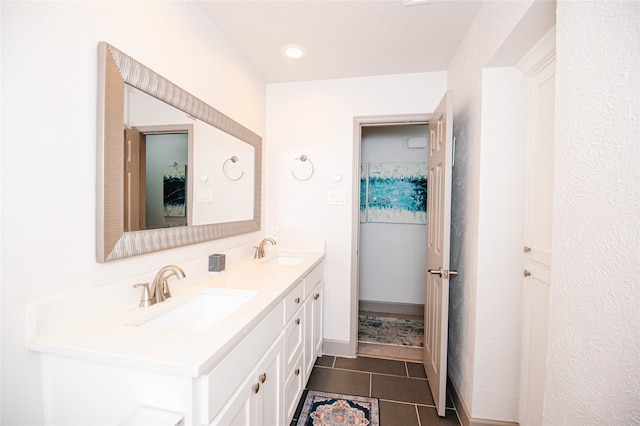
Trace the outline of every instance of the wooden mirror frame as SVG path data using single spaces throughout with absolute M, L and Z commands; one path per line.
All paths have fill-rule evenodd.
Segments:
M 101 41 L 98 46 L 97 171 L 97 216 L 96 220 L 97 262 L 105 262 L 261 230 L 261 206 L 262 138 L 251 131 L 107 43 Z M 124 83 L 135 87 L 253 146 L 254 150 L 254 187 L 253 220 L 128 232 L 124 232 Z

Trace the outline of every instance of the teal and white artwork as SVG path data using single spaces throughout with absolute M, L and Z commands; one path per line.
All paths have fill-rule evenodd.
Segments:
M 186 214 L 185 202 L 186 182 L 186 164 L 173 163 L 164 166 L 163 182 L 164 215 L 168 217 L 184 217 Z
M 368 163 L 362 163 L 360 169 L 360 206 L 359 210 L 360 218 L 360 222 L 367 222 L 367 193 L 368 171 Z
M 426 206 L 427 194 L 427 163 L 423 162 L 417 163 L 379 163 L 368 163 L 368 173 L 366 197 L 366 222 L 404 223 L 415 224 L 426 224 L 427 216 Z M 362 204 L 362 192 L 361 194 L 361 206 Z

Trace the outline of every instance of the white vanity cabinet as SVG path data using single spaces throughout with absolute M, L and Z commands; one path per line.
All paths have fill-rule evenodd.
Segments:
M 142 311 L 130 305 L 81 322 L 71 328 L 63 327 L 30 341 L 30 348 L 42 353 L 43 387 L 46 424 L 84 425 L 89 424 L 124 424 L 151 411 L 169 413 L 171 418 L 181 418 L 182 425 L 285 425 L 290 423 L 316 359 L 322 352 L 323 252 L 308 254 L 301 266 L 276 266 L 265 261 L 241 263 L 237 270 L 195 282 L 193 288 L 165 303 L 172 303 L 197 292 L 222 288 L 235 291 L 236 286 L 227 283 L 238 281 L 237 287 L 256 293 L 249 301 L 217 326 L 201 332 L 185 332 L 140 326 L 136 323 Z M 35 305 L 33 324 L 48 324 L 55 320 L 61 322 L 67 317 L 44 316 L 67 311 L 69 307 L 82 306 L 85 299 L 71 298 Z M 86 294 L 87 301 L 99 299 L 93 294 Z
M 295 284 L 283 298 L 281 320 L 283 324 L 282 334 L 253 371 L 244 380 L 235 393 L 220 410 L 218 406 L 219 402 L 226 400 L 227 395 L 221 395 L 219 390 L 210 395 L 210 413 L 219 411 L 211 425 L 283 425 L 291 422 L 299 401 L 316 359 L 321 353 L 322 347 L 323 271 L 324 265 L 322 261 L 304 277 Z M 240 368 L 248 362 L 241 354 L 240 344 L 215 370 L 220 372 L 216 382 L 233 383 L 231 377 L 235 372 L 234 364 L 241 364 L 236 368 Z M 267 320 L 262 322 L 251 334 L 264 339 L 266 330 L 272 330 L 276 314 L 272 313 Z M 261 382 L 262 371 L 271 371 L 267 375 L 267 381 Z M 280 375 L 277 380 L 268 381 L 277 370 Z M 255 343 L 251 343 L 255 353 L 260 351 Z M 215 386 L 214 381 L 210 381 L 211 388 Z
M 294 414 L 306 383 L 309 378 L 317 357 L 322 354 L 322 302 L 323 280 L 323 262 L 304 277 L 285 299 L 285 313 L 287 309 L 287 301 L 290 301 L 291 310 L 293 313 L 289 318 L 285 317 L 288 322 L 285 327 L 285 357 L 287 361 L 285 371 L 285 416 L 289 423 Z

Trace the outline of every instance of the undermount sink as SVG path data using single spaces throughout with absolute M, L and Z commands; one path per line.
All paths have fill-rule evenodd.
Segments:
M 145 317 L 128 325 L 134 326 L 154 328 L 192 333 L 201 333 L 210 328 L 231 314 L 258 293 L 253 291 L 222 289 L 206 289 L 178 304 L 169 310 L 149 318 Z
M 307 258 L 302 256 L 284 255 L 277 255 L 264 261 L 264 263 L 268 264 L 272 264 L 288 266 L 294 266 L 299 264 Z

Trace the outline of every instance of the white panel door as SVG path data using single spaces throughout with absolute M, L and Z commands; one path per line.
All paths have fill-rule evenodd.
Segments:
M 520 424 L 524 426 L 542 424 L 547 344 L 548 305 L 551 271 L 551 245 L 553 181 L 553 168 L 555 104 L 555 62 L 551 62 L 530 78 L 529 100 L 530 110 L 530 132 L 528 145 L 527 190 L 527 202 L 525 262 L 525 272 L 523 302 L 523 339 L 520 410 Z
M 425 328 L 423 362 L 432 394 L 439 416 L 445 416 L 447 369 L 449 277 L 457 272 L 449 270 L 450 252 L 451 184 L 451 177 L 453 156 L 452 147 L 452 91 L 447 92 L 429 121 L 428 191 L 427 222 L 427 267 L 425 297 Z

